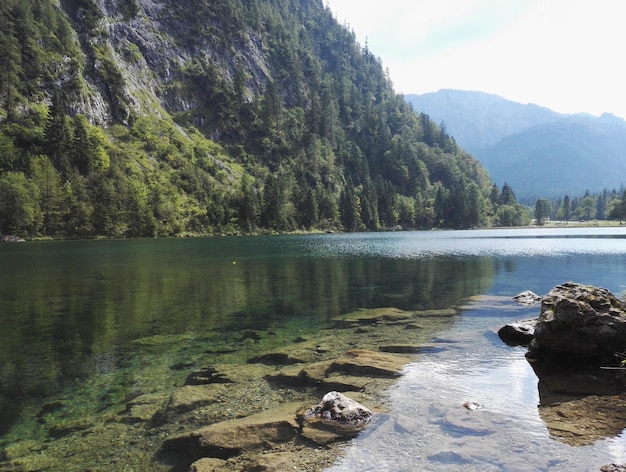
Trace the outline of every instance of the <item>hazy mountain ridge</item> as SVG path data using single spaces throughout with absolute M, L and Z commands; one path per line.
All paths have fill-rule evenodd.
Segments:
M 598 118 L 587 114 L 564 115 L 536 105 L 526 105 L 507 100 L 501 97 L 480 92 L 469 92 L 454 90 L 443 90 L 439 92 L 417 96 L 408 94 L 407 99 L 415 108 L 428 114 L 433 120 L 445 122 L 447 131 L 482 163 L 496 183 L 507 182 L 514 188 L 519 199 L 530 202 L 539 197 L 556 198 L 566 195 L 581 195 L 587 190 L 596 191 L 619 189 L 626 174 L 626 162 L 623 158 L 626 141 L 626 121 L 607 113 Z
M 558 120 L 565 116 L 543 107 L 532 104 L 525 105 L 520 103 L 510 101 L 499 96 L 482 92 L 443 89 L 438 92 L 419 95 L 406 95 L 406 99 L 419 111 L 424 111 L 437 123 L 444 122 L 448 130 L 467 151 L 472 152 L 495 144 L 505 137 L 516 133 L 533 126 Z

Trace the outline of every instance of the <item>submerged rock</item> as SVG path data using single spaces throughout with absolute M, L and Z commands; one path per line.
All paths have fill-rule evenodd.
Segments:
M 213 472 L 217 471 L 222 470 L 226 467 L 227 461 L 221 459 L 211 458 L 203 458 L 191 464 L 189 468 L 189 472 Z
M 208 366 L 195 371 L 190 373 L 187 377 L 185 381 L 185 385 L 204 385 L 218 383 L 232 383 L 232 380 L 227 377 L 223 372 L 219 372 L 217 368 L 213 366 Z
M 541 312 L 535 327 L 535 334 L 527 356 L 532 359 L 540 358 L 549 353 L 561 356 L 592 357 L 601 357 L 623 351 L 626 347 L 626 305 L 606 289 L 588 286 L 576 283 L 565 283 L 554 288 L 542 299 Z
M 188 457 L 190 463 L 203 458 L 213 458 L 225 460 L 246 452 L 269 449 L 274 445 L 291 441 L 296 437 L 299 426 L 295 420 L 295 412 L 301 407 L 301 403 L 290 403 L 277 408 L 236 420 L 225 421 L 201 428 L 190 432 L 172 436 L 163 442 L 161 450 L 162 454 L 174 452 Z
M 167 418 L 172 418 L 182 413 L 193 410 L 202 406 L 211 404 L 216 402 L 225 394 L 226 390 L 220 385 L 216 384 L 210 385 L 187 385 L 173 391 L 166 406 L 165 414 Z
M 388 353 L 409 354 L 414 354 L 418 352 L 422 347 L 421 345 L 413 344 L 389 344 L 387 345 L 381 345 L 379 348 L 380 351 Z
M 407 358 L 399 355 L 379 352 L 365 349 L 354 349 L 347 352 L 331 364 L 330 369 L 335 372 L 344 372 L 352 375 L 361 376 L 365 375 L 383 377 L 399 377 L 403 368 L 408 362 Z
M 288 385 L 301 387 L 306 386 L 313 386 L 321 389 L 362 392 L 368 390 L 370 386 L 392 381 L 401 374 L 403 367 L 410 361 L 409 357 L 393 354 L 363 349 L 353 349 L 336 358 L 304 365 L 287 366 L 267 376 L 267 378 Z
M 353 437 L 369 423 L 373 413 L 358 402 L 338 392 L 330 392 L 324 396 L 320 403 L 310 408 L 304 408 L 301 402 L 288 403 L 276 408 L 235 420 L 220 422 L 191 431 L 171 436 L 162 443 L 159 455 L 163 460 L 173 460 L 180 465 L 191 465 L 190 469 L 198 472 L 226 466 L 227 460 L 238 460 L 247 462 L 249 467 L 244 470 L 285 470 L 284 465 L 294 465 L 294 454 L 285 454 L 284 446 L 288 443 L 295 444 L 308 444 L 312 442 L 321 445 L 326 445 Z
M 142 394 L 129 401 L 126 405 L 126 410 L 122 412 L 122 421 L 128 423 L 148 422 L 154 420 L 168 400 L 167 397 L 161 394 Z
M 75 432 L 88 430 L 94 426 L 92 421 L 87 418 L 79 418 L 81 419 L 69 420 L 63 421 L 52 425 L 48 430 L 48 436 L 55 439 L 59 439 L 71 434 Z
M 540 405 L 538 409 L 540 417 L 544 422 L 552 438 L 565 444 L 576 447 L 588 445 L 606 438 L 618 437 L 622 432 L 626 423 L 626 412 L 623 407 L 624 398 L 620 396 L 606 395 L 590 395 L 582 397 L 570 397 L 551 405 Z
M 531 306 L 537 303 L 543 298 L 536 294 L 531 291 L 527 290 L 511 298 L 515 301 L 521 304 Z
M 365 309 L 359 310 L 333 318 L 336 328 L 356 327 L 360 325 L 366 325 L 390 323 L 401 321 L 407 322 L 415 317 L 414 313 L 395 308 L 385 307 L 386 308 Z

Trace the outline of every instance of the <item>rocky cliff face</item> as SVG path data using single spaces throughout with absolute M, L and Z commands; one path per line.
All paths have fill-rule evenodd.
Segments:
M 212 73 L 217 80 L 233 84 L 238 74 L 245 70 L 244 98 L 248 100 L 254 95 L 260 95 L 271 77 L 263 40 L 251 29 L 233 30 L 218 18 L 210 18 L 200 10 L 191 23 L 188 10 L 194 6 L 189 2 L 170 2 L 166 0 L 81 0 L 75 2 L 65 1 L 63 5 L 74 27 L 84 55 L 86 91 L 82 100 L 75 101 L 76 112 L 85 114 L 98 123 L 114 120 L 127 124 L 133 113 L 157 113 L 161 107 L 169 113 L 184 113 L 199 107 L 197 94 L 193 93 L 188 82 L 193 77 L 200 78 Z M 215 35 L 205 34 L 212 29 L 220 33 Z M 195 34 L 193 29 L 202 29 L 203 33 Z

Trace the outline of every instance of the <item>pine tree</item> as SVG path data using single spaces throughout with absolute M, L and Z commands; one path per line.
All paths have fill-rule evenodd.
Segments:
M 18 3 L 13 0 L 4 0 L 0 5 L 0 65 L 1 93 L 5 98 L 3 107 L 8 121 L 13 122 L 16 117 L 16 108 L 19 96 L 20 84 L 23 80 L 22 60 L 21 56 L 20 43 L 17 34 L 13 7 Z
M 70 161 L 70 154 L 72 135 L 69 123 L 69 119 L 66 114 L 61 92 L 57 90 L 54 94 L 45 131 L 45 143 L 48 155 L 57 169 L 61 172 L 63 176 L 67 176 L 71 170 Z
M 564 219 L 566 223 L 568 223 L 571 215 L 571 212 L 570 199 L 568 195 L 566 195 L 563 200 L 562 206 L 562 210 L 563 218 Z

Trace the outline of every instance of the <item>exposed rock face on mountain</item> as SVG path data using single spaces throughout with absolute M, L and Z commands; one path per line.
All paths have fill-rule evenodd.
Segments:
M 197 8 L 191 16 L 188 2 L 178 2 L 147 0 L 127 0 L 116 2 L 105 0 L 93 0 L 74 4 L 68 3 L 66 7 L 78 35 L 83 51 L 87 51 L 87 64 L 91 71 L 86 77 L 92 89 L 91 109 L 83 108 L 79 111 L 104 120 L 108 115 L 123 122 L 129 118 L 132 111 L 143 111 L 152 102 L 161 104 L 170 113 L 187 112 L 201 105 L 200 101 L 184 86 L 186 69 L 194 63 L 200 67 L 212 64 L 222 81 L 233 82 L 238 67 L 247 73 L 246 87 L 251 93 L 260 94 L 272 78 L 262 39 L 258 33 L 249 28 L 237 32 L 228 30 L 230 18 L 226 15 L 220 18 L 219 12 L 209 8 Z M 120 90 L 112 90 L 115 85 L 110 79 L 110 74 L 117 75 L 124 84 Z M 206 28 L 219 31 L 219 35 L 193 34 L 194 30 Z

